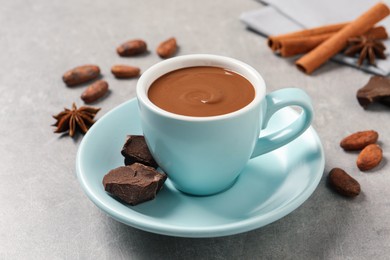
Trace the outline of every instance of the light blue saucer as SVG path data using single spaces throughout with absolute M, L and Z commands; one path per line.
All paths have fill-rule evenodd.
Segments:
M 313 192 L 317 186 L 322 176 L 324 168 L 324 152 L 320 141 L 314 129 L 310 127 L 302 136 L 285 146 L 272 152 L 251 160 L 243 171 L 235 184 L 228 190 L 213 196 L 197 197 L 184 194 L 176 190 L 168 179 L 156 199 L 136 206 L 128 206 L 117 201 L 105 192 L 102 183 L 103 176 L 112 169 L 123 165 L 123 158 L 120 152 L 127 134 L 142 134 L 136 99 L 132 99 L 114 109 L 99 119 L 83 138 L 78 151 L 76 165 L 78 178 L 83 189 L 87 195 L 99 208 L 118 221 L 123 223 L 147 231 L 167 235 L 186 237 L 215 237 L 235 234 L 255 229 L 275 221 L 290 213 L 302 204 Z M 297 117 L 297 113 L 288 107 L 276 113 L 269 123 L 267 131 L 272 131 L 285 125 Z

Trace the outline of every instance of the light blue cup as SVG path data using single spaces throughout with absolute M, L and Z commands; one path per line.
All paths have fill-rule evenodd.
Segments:
M 250 159 L 271 151 L 289 143 L 300 135 L 309 127 L 312 120 L 313 111 L 310 99 L 304 91 L 296 88 L 288 88 L 279 90 L 266 95 L 266 86 L 264 80 L 256 70 L 243 62 L 230 58 L 221 56 L 200 54 L 175 57 L 156 64 L 143 73 L 137 84 L 137 96 L 140 113 L 142 129 L 148 146 L 153 156 L 160 167 L 168 176 L 178 190 L 194 195 L 211 195 L 222 191 L 232 186 L 242 170 Z M 195 66 L 213 66 L 228 69 L 240 74 L 250 81 L 255 89 L 255 97 L 252 102 L 240 110 L 219 116 L 201 117 L 184 116 L 165 111 L 153 104 L 148 98 L 147 93 L 150 86 L 157 78 L 173 70 Z M 300 116 L 291 124 L 280 130 L 259 138 L 260 130 L 266 127 L 271 116 L 278 110 L 287 106 L 298 106 L 302 108 Z

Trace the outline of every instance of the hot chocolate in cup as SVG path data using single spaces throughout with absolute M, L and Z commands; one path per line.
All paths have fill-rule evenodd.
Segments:
M 178 190 L 194 195 L 211 195 L 225 190 L 233 184 L 249 160 L 287 144 L 302 134 L 311 124 L 313 112 L 310 99 L 303 90 L 296 88 L 286 88 L 266 94 L 266 85 L 260 74 L 252 67 L 240 61 L 227 57 L 203 54 L 174 57 L 156 64 L 143 73 L 137 84 L 137 95 L 142 129 L 149 149 L 161 169 L 168 174 L 168 177 Z M 300 106 L 302 110 L 298 118 L 284 128 L 259 138 L 261 131 L 275 112 L 286 106 Z

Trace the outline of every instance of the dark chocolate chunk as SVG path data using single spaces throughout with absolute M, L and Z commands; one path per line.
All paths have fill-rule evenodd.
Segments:
M 161 189 L 167 177 L 168 176 L 164 173 L 156 171 L 154 168 L 137 163 L 135 163 L 129 166 L 122 166 L 112 170 L 103 177 L 103 184 L 106 191 L 128 204 L 132 205 L 136 205 L 140 203 L 154 199 L 156 195 Z
M 128 135 L 125 143 L 122 149 L 121 154 L 125 157 L 124 161 L 125 165 L 130 165 L 136 162 L 149 166 L 156 168 L 158 167 L 158 166 L 151 154 L 146 144 L 144 136 L 138 135 Z
M 363 108 L 367 108 L 368 105 L 375 102 L 379 102 L 385 105 L 390 105 L 390 78 L 383 77 L 379 76 L 372 76 L 367 84 L 362 88 L 358 90 L 357 94 L 357 98 L 359 103 Z
M 390 106 L 390 96 L 386 96 L 388 97 L 384 97 L 379 100 L 379 102 L 387 106 Z
M 360 191 L 361 191 L 360 184 L 353 178 L 343 170 L 339 168 L 333 168 L 329 173 L 328 178 L 330 186 L 336 191 L 340 194 L 347 197 L 354 197 L 358 195 L 359 195 Z

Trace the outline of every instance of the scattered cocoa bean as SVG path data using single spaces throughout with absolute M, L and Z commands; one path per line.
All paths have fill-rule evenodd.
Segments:
M 128 56 L 133 56 L 144 53 L 147 49 L 147 45 L 146 42 L 140 39 L 135 39 L 126 42 L 122 44 L 116 49 L 118 54 L 121 56 L 127 57 Z
M 358 167 L 361 171 L 365 171 L 370 170 L 376 167 L 381 161 L 383 156 L 382 154 L 382 150 L 379 145 L 375 144 L 371 144 L 367 146 L 360 152 L 356 162 Z
M 112 74 L 117 78 L 130 78 L 139 76 L 140 72 L 140 68 L 132 66 L 124 65 L 114 65 L 111 69 Z
M 367 146 L 367 145 L 376 143 L 378 139 L 378 135 L 379 136 L 377 132 L 373 130 L 370 130 L 366 131 L 362 131 L 354 133 L 346 137 L 340 142 L 340 146 L 345 150 L 347 151 L 356 150 L 360 150 Z
M 160 44 L 157 49 L 156 51 L 157 53 L 160 57 L 165 59 L 171 57 L 176 53 L 177 49 L 177 43 L 175 38 L 173 37 L 172 37 L 161 43 Z
M 358 196 L 361 190 L 360 185 L 354 178 L 353 178 L 343 170 L 339 168 L 333 168 L 329 173 L 328 178 L 330 186 L 337 192 L 343 196 L 352 197 Z
M 90 81 L 97 78 L 100 74 L 100 69 L 98 66 L 94 65 L 84 65 L 72 69 L 68 71 L 64 74 L 62 78 L 64 82 L 67 86 L 73 86 Z
M 95 82 L 92 84 L 82 93 L 81 98 L 85 103 L 91 103 L 97 100 L 105 95 L 108 91 L 108 84 L 107 82 L 103 80 L 98 80 L 100 81 Z

